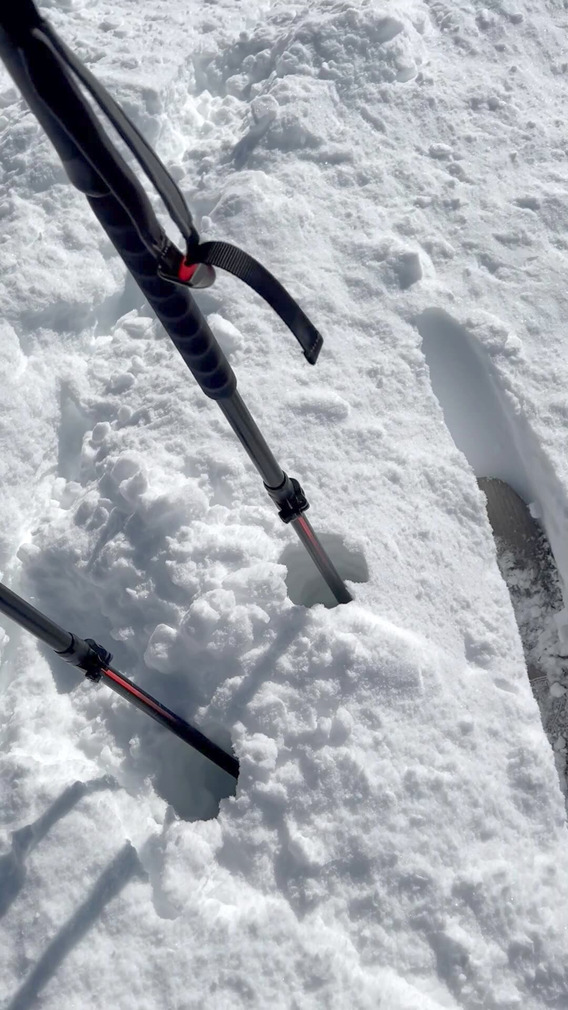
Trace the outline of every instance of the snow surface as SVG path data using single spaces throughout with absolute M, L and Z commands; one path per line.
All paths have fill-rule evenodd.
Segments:
M 328 608 L 289 529 L 282 525 L 216 405 L 204 397 L 152 316 L 6 75 L 0 78 L 0 327 L 2 509 L 0 513 L 0 567 L 5 581 L 55 620 L 114 649 L 116 666 L 238 754 L 242 767 L 236 795 L 229 779 L 110 692 L 83 682 L 7 621 L 1 636 L 0 987 L 6 1010 L 100 1007 L 177 1010 L 244 1008 L 399 1010 L 568 1008 L 568 840 L 560 781 L 527 676 L 519 637 L 475 473 L 507 478 L 542 517 L 564 582 L 568 579 L 568 359 L 566 348 L 568 241 L 568 144 L 565 127 L 568 11 L 561 0 L 334 2 L 112 0 L 49 0 L 41 8 L 152 141 L 188 197 L 202 235 L 238 242 L 284 281 L 326 337 L 320 361 L 311 369 L 277 319 L 248 289 L 226 276 L 198 299 L 237 372 L 241 393 L 285 469 L 300 479 L 312 504 L 310 515 L 356 597 L 348 606 Z M 465 394 L 451 398 L 455 376 L 465 377 Z M 566 652 L 568 618 L 559 622 L 559 643 Z

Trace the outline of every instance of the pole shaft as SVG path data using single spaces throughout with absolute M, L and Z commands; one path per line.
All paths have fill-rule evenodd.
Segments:
M 292 526 L 335 597 L 338 603 L 343 604 L 351 602 L 353 598 L 322 545 L 305 515 L 301 515 L 291 521 Z
M 0 583 L 0 613 L 2 613 L 58 653 L 64 653 L 72 646 L 73 636 L 48 618 L 16 594 Z
M 117 693 L 198 751 L 237 780 L 239 767 L 237 759 L 226 752 L 197 729 L 172 711 L 113 667 L 102 663 L 90 643 L 66 631 L 0 582 L 0 612 L 54 650 L 64 660 L 84 671 L 94 680 L 101 679 Z
M 235 391 L 231 397 L 219 401 L 219 407 L 259 473 L 267 487 L 275 488 L 280 486 L 285 479 L 285 475 L 265 440 L 239 393 Z
M 102 680 L 114 691 L 197 750 L 223 770 L 237 779 L 239 767 L 237 759 L 224 751 L 195 727 L 188 723 L 131 681 L 110 665 L 101 669 Z

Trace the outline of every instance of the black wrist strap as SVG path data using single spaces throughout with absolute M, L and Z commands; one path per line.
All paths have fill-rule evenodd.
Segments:
M 265 267 L 252 257 L 237 247 L 221 241 L 204 242 L 189 251 L 187 262 L 201 263 L 223 269 L 243 281 L 270 305 L 292 332 L 298 341 L 309 363 L 315 364 L 323 342 L 322 336 L 310 321 L 298 304 L 280 283 Z
M 43 33 L 60 58 L 73 72 L 95 101 L 106 117 L 118 133 L 152 184 L 165 205 L 172 220 L 177 226 L 188 246 L 199 239 L 192 220 L 192 216 L 181 192 L 156 153 L 141 133 L 106 89 L 48 25 L 44 25 Z

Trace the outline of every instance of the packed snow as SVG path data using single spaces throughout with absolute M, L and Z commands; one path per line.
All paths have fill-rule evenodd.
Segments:
M 317 0 L 207 0 L 43 0 L 43 14 L 120 102 L 156 149 L 188 199 L 201 235 L 240 244 L 284 282 L 325 337 L 321 358 L 312 369 L 278 318 L 248 288 L 225 275 L 197 299 L 237 374 L 240 392 L 284 470 L 300 480 L 311 504 L 309 516 L 355 598 L 335 608 L 290 528 L 281 523 L 255 471 L 214 402 L 203 396 L 4 71 L 0 79 L 0 427 L 1 449 L 0 571 L 3 581 L 63 626 L 108 646 L 119 669 L 239 757 L 238 784 L 106 688 L 93 686 L 4 618 L 1 622 L 0 991 L 5 1009 L 267 1010 L 536 1010 L 568 1008 L 568 840 L 562 767 L 545 733 L 530 685 L 518 629 L 476 476 L 505 478 L 528 502 L 548 534 L 563 587 L 568 579 L 568 354 L 568 148 L 566 113 L 568 7 L 563 1 Z M 558 653 L 568 653 L 568 613 L 557 614 Z M 568 684 L 555 666 L 556 692 Z

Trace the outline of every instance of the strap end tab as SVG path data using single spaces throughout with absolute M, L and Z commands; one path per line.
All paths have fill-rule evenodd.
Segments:
M 323 345 L 323 336 L 315 329 L 312 338 L 312 346 L 304 350 L 304 355 L 306 359 L 310 364 L 315 365 Z

